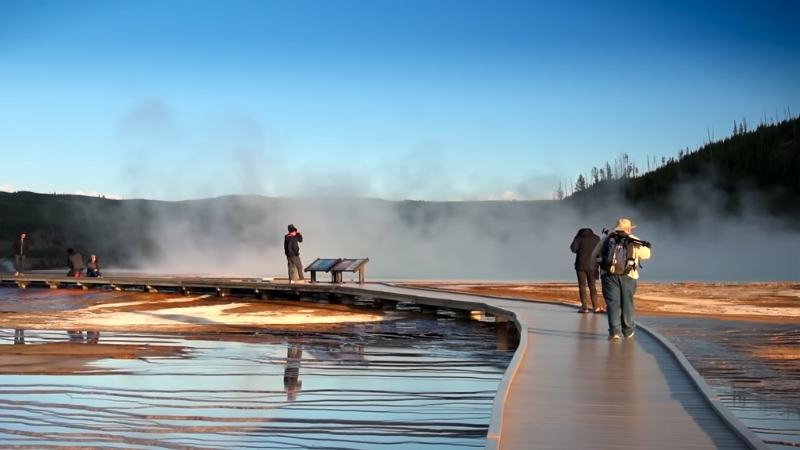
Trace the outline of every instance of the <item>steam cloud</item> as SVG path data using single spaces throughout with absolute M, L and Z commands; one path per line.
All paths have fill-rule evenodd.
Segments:
M 636 235 L 653 243 L 653 259 L 644 262 L 643 281 L 745 281 L 788 280 L 795 279 L 794 253 L 785 250 L 800 247 L 800 235 L 756 214 L 736 219 L 724 218 L 708 210 L 699 200 L 690 225 L 677 226 L 663 219 L 651 218 L 612 202 L 589 213 L 562 202 L 463 202 L 443 203 L 399 202 L 363 199 L 277 199 L 249 196 L 230 197 L 165 204 L 146 213 L 151 217 L 146 234 L 152 244 L 152 251 L 139 257 L 137 265 L 148 272 L 218 276 L 286 276 L 282 244 L 287 223 L 295 223 L 306 237 L 300 252 L 306 265 L 318 257 L 370 257 L 368 273 L 371 278 L 548 281 L 573 279 L 573 256 L 567 249 L 577 229 L 590 226 L 599 234 L 601 227 L 611 228 L 618 217 L 628 217 L 638 224 Z
M 721 215 L 713 188 L 700 184 L 682 186 L 671 199 L 687 216 L 676 222 L 630 208 L 613 194 L 589 208 L 566 202 L 534 201 L 496 202 L 401 202 L 363 198 L 380 193 L 406 192 L 414 195 L 437 190 L 450 196 L 469 198 L 475 194 L 444 185 L 448 168 L 427 156 L 436 143 L 423 143 L 410 154 L 410 162 L 388 161 L 387 181 L 378 186 L 366 182 L 365 169 L 357 168 L 339 173 L 316 169 L 316 165 L 294 165 L 274 132 L 241 114 L 228 117 L 217 131 L 215 154 L 225 154 L 226 164 L 210 164 L 202 159 L 213 149 L 200 145 L 192 161 L 149 163 L 135 150 L 145 142 L 159 149 L 176 143 L 191 144 L 168 107 L 153 99 L 132 111 L 120 124 L 132 155 L 124 171 L 133 171 L 141 193 L 159 196 L 149 185 L 188 197 L 214 195 L 219 192 L 275 194 L 288 191 L 301 198 L 273 198 L 257 196 L 237 196 L 169 203 L 124 202 L 120 220 L 134 219 L 147 225 L 140 232 L 149 243 L 148 248 L 132 249 L 132 263 L 149 272 L 222 276 L 287 276 L 282 246 L 286 225 L 293 222 L 305 236 L 300 255 L 306 265 L 318 257 L 370 257 L 369 278 L 550 281 L 574 279 L 573 256 L 567 249 L 578 228 L 591 227 L 598 235 L 603 227 L 611 228 L 619 217 L 628 217 L 638 224 L 635 234 L 653 243 L 653 258 L 643 263 L 642 281 L 743 281 L 796 279 L 795 256 L 800 248 L 800 235 L 758 210 L 758 198 L 750 199 L 738 218 Z M 531 181 L 516 187 L 515 192 L 531 195 L 557 183 L 558 176 L 531 173 Z M 238 185 L 217 185 L 214 174 L 228 169 L 238 174 Z M 501 188 L 498 195 L 515 196 Z

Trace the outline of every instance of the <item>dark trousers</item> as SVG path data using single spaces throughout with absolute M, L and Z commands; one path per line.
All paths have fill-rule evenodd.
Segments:
M 625 275 L 616 275 L 604 274 L 601 278 L 603 295 L 607 306 L 607 312 L 610 336 L 619 335 L 629 336 L 635 331 L 634 316 L 634 296 L 637 286 L 637 280 Z
M 588 309 L 587 286 L 591 300 L 592 308 L 595 309 L 599 308 L 596 285 L 593 270 L 576 270 L 578 280 L 579 294 L 581 302 L 581 307 L 584 311 Z
M 15 255 L 15 271 L 20 273 L 24 272 L 24 265 L 26 256 L 24 255 Z
M 301 260 L 299 256 L 287 256 L 288 270 L 288 276 L 290 281 L 294 279 L 293 273 L 293 269 L 295 269 L 297 273 L 298 280 L 304 280 L 304 274 L 302 265 Z

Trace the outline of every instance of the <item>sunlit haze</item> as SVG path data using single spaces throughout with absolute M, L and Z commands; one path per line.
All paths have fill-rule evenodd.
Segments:
M 0 151 L 4 157 L 0 190 L 83 193 L 170 200 L 237 194 L 300 197 L 341 196 L 439 200 L 548 198 L 560 180 L 584 173 L 625 151 L 635 160 L 676 155 L 679 149 L 699 147 L 711 132 L 718 138 L 731 132 L 734 120 L 752 123 L 784 117 L 786 107 L 800 112 L 800 27 L 800 3 L 794 1 L 740 2 L 664 2 L 286 1 L 113 1 L 7 1 L 0 2 Z

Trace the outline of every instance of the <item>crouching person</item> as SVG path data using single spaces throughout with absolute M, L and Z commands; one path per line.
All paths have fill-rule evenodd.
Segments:
M 600 261 L 600 268 L 602 291 L 606 305 L 609 330 L 609 340 L 614 341 L 619 340 L 621 336 L 628 338 L 633 337 L 635 329 L 634 318 L 634 297 L 637 287 L 639 261 L 649 259 L 651 255 L 649 244 L 640 240 L 630 233 L 635 226 L 629 219 L 619 219 L 615 229 L 600 241 L 592 255 Z
M 83 272 L 85 268 L 84 263 L 80 254 L 70 247 L 67 251 L 68 254 L 67 263 L 70 270 L 67 274 L 68 277 L 84 277 Z
M 87 262 L 86 267 L 87 272 L 86 273 L 87 277 L 93 277 L 102 278 L 102 275 L 100 271 L 100 267 L 96 255 L 92 254 Z

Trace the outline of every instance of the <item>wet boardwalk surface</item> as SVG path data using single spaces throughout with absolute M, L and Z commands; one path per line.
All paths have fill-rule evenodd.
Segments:
M 573 308 L 555 305 L 479 297 L 482 301 L 518 312 L 528 327 L 528 346 L 510 388 L 504 407 L 499 448 L 505 450 L 544 448 L 549 449 L 739 449 L 752 448 L 719 417 L 666 348 L 647 333 L 639 329 L 633 339 L 614 342 L 607 342 L 607 318 L 603 315 L 578 315 Z M 476 297 L 451 293 L 425 292 L 426 296 L 476 302 Z M 398 293 L 403 288 L 386 288 Z
M 605 316 L 578 315 L 571 310 L 554 311 L 543 308 L 525 313 L 530 341 L 527 356 L 514 381 L 506 406 L 501 449 L 525 449 L 533 442 L 546 448 L 682 449 L 748 448 L 713 411 L 672 356 L 654 339 L 640 330 L 632 340 L 608 342 L 606 336 L 607 323 Z

